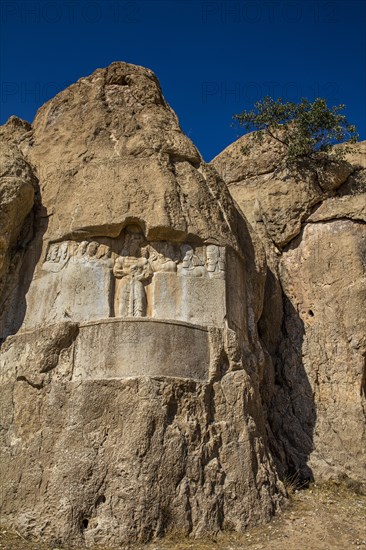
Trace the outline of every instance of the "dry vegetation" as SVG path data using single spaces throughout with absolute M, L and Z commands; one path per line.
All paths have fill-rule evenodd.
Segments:
M 358 486 L 347 486 L 343 484 L 329 483 L 321 486 L 313 485 L 308 490 L 295 491 L 291 497 L 289 505 L 286 510 L 267 525 L 252 529 L 244 534 L 224 534 L 210 540 L 200 540 L 169 538 L 143 546 L 139 545 L 130 548 L 130 550 L 238 550 L 246 549 L 255 550 L 344 550 L 351 549 L 366 550 L 366 496 L 361 493 Z M 67 550 L 67 546 L 62 548 L 49 546 L 39 541 L 30 542 L 25 540 L 19 533 L 2 528 L 0 532 L 0 550 L 57 550 Z M 97 550 L 113 550 L 105 548 Z

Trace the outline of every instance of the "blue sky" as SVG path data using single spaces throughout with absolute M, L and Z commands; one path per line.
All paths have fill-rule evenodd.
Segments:
M 345 103 L 348 121 L 357 125 L 361 139 L 366 139 L 366 3 L 362 0 L 304 0 L 300 1 L 262 0 L 62 0 L 3 0 L 0 7 L 1 41 L 1 124 L 14 114 L 31 122 L 37 109 L 47 100 L 77 79 L 118 60 L 150 67 L 160 80 L 165 98 L 178 114 L 182 127 L 199 149 L 206 160 L 210 160 L 240 135 L 239 130 L 231 127 L 232 115 L 252 106 L 253 102 L 266 95 L 296 101 L 303 97 L 325 97 L 330 105 Z

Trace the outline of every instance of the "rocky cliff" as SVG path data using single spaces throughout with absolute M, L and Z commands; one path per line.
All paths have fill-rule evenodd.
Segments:
M 270 451 L 260 389 L 266 378 L 267 353 L 257 332 L 265 303 L 266 264 L 263 249 L 253 246 L 251 230 L 215 169 L 204 163 L 195 147 L 182 132 L 176 116 L 164 100 L 157 78 L 148 69 L 116 62 L 67 88 L 39 110 L 31 126 L 14 117 L 2 128 L 5 165 L 1 178 L 2 240 L 0 336 L 2 523 L 55 543 L 102 546 L 147 540 L 173 531 L 197 536 L 225 529 L 240 530 L 268 519 L 279 507 L 285 494 Z
M 262 389 L 271 435 L 271 444 L 280 471 L 304 479 L 324 479 L 349 477 L 362 483 L 366 482 L 366 400 L 366 225 L 366 142 L 358 144 L 343 162 L 330 162 L 320 165 L 307 162 L 290 170 L 284 163 L 284 152 L 276 140 L 270 139 L 252 149 L 249 157 L 242 154 L 242 147 L 253 139 L 248 134 L 224 150 L 212 163 L 225 180 L 232 195 L 256 233 L 258 246 L 265 246 L 268 264 L 264 312 L 258 324 L 261 339 L 269 353 L 267 364 L 267 380 Z
M 285 167 L 281 147 L 269 140 L 245 158 L 240 150 L 250 135 L 230 146 L 208 166 L 180 128 L 177 117 L 165 101 L 155 75 L 145 68 L 117 62 L 73 84 L 39 109 L 32 126 L 14 116 L 0 129 L 0 278 L 1 524 L 14 527 L 24 536 L 39 536 L 49 544 L 104 547 L 152 539 L 170 532 L 199 536 L 226 530 L 240 531 L 269 519 L 286 499 L 283 482 L 346 476 L 365 483 L 365 144 L 344 162 L 320 167 L 304 163 L 294 171 Z

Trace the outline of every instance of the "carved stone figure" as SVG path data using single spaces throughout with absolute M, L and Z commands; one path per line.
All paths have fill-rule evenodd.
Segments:
M 219 247 L 215 245 L 208 245 L 206 248 L 206 262 L 207 270 L 209 277 L 214 278 L 219 278 L 223 279 L 225 276 L 225 265 L 224 250 Z
M 110 258 L 111 255 L 111 251 L 109 247 L 103 244 L 99 246 L 99 247 L 96 254 L 96 258 L 99 259 L 104 260 Z
M 194 252 L 193 248 L 189 245 L 183 245 L 181 249 L 183 254 L 184 254 L 182 263 L 178 266 L 178 270 L 180 274 L 184 276 L 197 277 L 204 277 L 206 274 L 206 270 L 203 262 Z
M 68 242 L 66 241 L 61 244 L 57 243 L 50 245 L 47 255 L 46 260 L 42 267 L 43 270 L 51 272 L 57 272 L 61 270 L 65 266 L 68 261 L 69 257 L 68 252 Z
M 87 242 L 89 241 L 83 241 L 79 244 L 76 255 L 78 259 L 79 258 L 83 257 L 85 253 L 89 243 Z
M 136 233 L 127 233 L 126 238 L 125 245 L 121 255 L 116 259 L 113 269 L 113 273 L 117 279 L 121 279 L 121 283 L 117 292 L 116 301 L 117 305 L 116 312 L 123 317 L 142 317 L 146 315 L 147 304 L 146 295 L 144 284 L 149 280 L 153 273 L 150 264 L 146 257 L 141 256 L 141 243 L 143 239 L 143 235 Z
M 113 268 L 114 263 L 114 259 L 112 257 L 112 252 L 109 246 L 105 245 L 101 244 L 103 245 L 100 245 L 96 254 L 96 258 L 108 267 Z
M 78 242 L 74 241 L 68 241 L 68 253 L 69 261 L 74 263 L 77 252 L 79 244 Z
M 149 258 L 149 262 L 153 272 L 177 272 L 177 262 L 170 258 L 166 258 L 163 254 L 151 248 L 150 249 Z
M 60 245 L 59 252 L 59 257 L 61 261 L 67 261 L 69 257 L 68 244 L 69 244 L 67 240 Z
M 86 249 L 86 254 L 88 257 L 88 259 L 96 259 L 96 255 L 99 247 L 99 243 L 95 241 L 93 241 L 89 243 Z
M 58 262 L 59 260 L 59 246 L 58 244 L 54 244 L 50 249 L 48 257 L 48 261 L 54 262 Z

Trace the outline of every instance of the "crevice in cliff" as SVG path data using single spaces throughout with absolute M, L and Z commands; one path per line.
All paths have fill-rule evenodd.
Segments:
M 314 224 L 312 225 L 319 224 L 319 225 L 323 224 L 323 225 L 335 222 L 342 221 L 350 221 L 356 224 L 362 225 L 366 224 L 366 221 L 365 221 L 361 219 L 356 219 L 350 216 L 344 215 L 343 216 L 337 217 L 328 217 L 330 218 L 325 217 L 324 219 L 318 220 L 307 220 L 304 224 L 304 226 L 308 224 Z
M 180 207 L 182 218 L 179 223 L 184 223 L 184 232 L 188 233 L 188 228 L 192 226 L 192 221 L 190 217 L 189 210 L 188 198 L 187 194 L 183 191 L 182 187 L 179 181 L 179 174 L 177 169 L 177 165 L 182 162 L 189 162 L 185 159 L 181 160 L 176 159 L 171 162 L 171 168 L 174 175 L 175 189 L 178 200 Z M 173 219 L 171 223 L 174 227 Z M 165 210 L 169 211 L 169 207 Z M 166 198 L 169 195 L 165 194 Z
M 364 166 L 360 166 L 354 165 L 354 169 L 344 182 L 337 188 L 336 192 L 336 196 L 342 197 L 345 196 L 351 196 L 361 194 L 365 192 L 366 188 L 365 183 L 361 181 L 357 182 L 358 176 L 362 175 L 366 170 Z
M 244 178 L 241 176 L 235 179 L 235 178 L 229 181 L 225 181 L 225 175 L 224 173 L 222 177 L 229 188 L 231 185 L 246 184 L 248 180 L 254 180 L 258 178 L 259 176 L 270 175 L 270 174 L 275 175 L 275 168 L 271 168 L 273 169 L 263 170 L 259 170 L 258 172 L 246 175 Z
M 364 362 L 362 375 L 360 389 L 360 394 L 362 398 L 362 395 L 365 399 L 366 397 L 366 355 L 364 358 Z
M 316 419 L 315 405 L 310 383 L 302 359 L 302 348 L 305 331 L 302 320 L 282 289 L 283 296 L 284 312 L 277 348 L 271 355 L 273 361 L 275 378 L 274 383 L 274 390 L 270 402 L 267 406 L 269 426 L 271 431 L 270 444 L 280 475 L 284 481 L 289 476 L 295 476 L 303 483 L 307 483 L 313 479 L 313 474 L 308 464 L 308 460 L 313 449 L 313 438 Z
M 199 170 L 199 169 L 201 165 L 201 161 L 200 160 L 196 160 L 190 157 L 185 154 L 184 153 L 180 154 L 176 151 L 173 152 L 168 149 L 170 148 L 163 144 L 160 150 L 164 153 L 168 154 L 170 163 L 174 166 L 176 164 L 182 162 L 187 162 L 197 170 Z
M 23 381 L 25 382 L 33 388 L 40 390 L 42 389 L 44 385 L 44 381 L 42 380 L 43 381 L 39 383 L 33 382 L 23 375 L 21 375 L 16 377 L 16 381 Z

